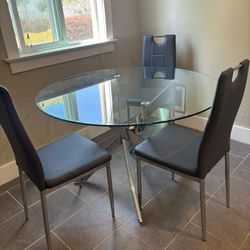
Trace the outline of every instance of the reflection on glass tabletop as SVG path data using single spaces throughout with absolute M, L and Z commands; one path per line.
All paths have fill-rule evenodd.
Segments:
M 70 122 L 88 125 L 103 126 L 119 126 L 142 125 L 154 124 L 173 121 L 191 116 L 202 112 L 210 108 L 212 104 L 215 92 L 217 81 L 205 75 L 192 71 L 180 69 L 156 68 L 142 67 L 130 67 L 132 68 L 108 69 L 94 71 L 75 75 L 53 83 L 47 87 L 41 90 L 36 98 L 36 103 L 40 110 L 52 117 Z

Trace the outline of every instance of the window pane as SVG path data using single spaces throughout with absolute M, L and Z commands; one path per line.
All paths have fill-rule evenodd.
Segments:
M 80 120 L 85 120 L 89 122 L 90 123 L 93 121 L 95 123 L 101 122 L 101 112 L 100 93 L 99 86 L 97 85 L 93 85 L 95 86 L 88 87 L 84 89 L 80 90 L 76 92 L 76 101 L 78 104 L 81 103 L 81 105 L 78 105 L 78 115 Z M 95 104 L 93 106 L 93 102 L 90 100 L 94 100 L 92 99 L 96 100 Z
M 54 98 L 52 101 L 48 102 L 43 102 L 42 105 L 44 108 L 45 112 L 51 113 L 55 114 L 55 116 L 60 118 L 63 119 L 67 118 L 64 106 L 64 101 L 63 97 L 56 97 L 58 98 Z
M 26 47 L 27 46 L 42 44 L 52 42 L 55 40 L 53 36 L 52 26 L 49 14 L 49 8 L 47 0 L 16 0 L 18 12 L 20 20 L 23 35 Z
M 73 42 L 91 39 L 93 39 L 93 35 L 92 20 L 91 11 L 90 0 L 62 0 L 63 9 L 66 29 L 67 37 L 69 42 Z

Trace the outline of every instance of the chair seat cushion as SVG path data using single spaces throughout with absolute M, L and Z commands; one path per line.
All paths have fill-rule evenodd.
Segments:
M 111 155 L 107 152 L 101 148 L 95 143 L 89 140 L 78 134 L 74 134 L 65 137 L 43 147 L 37 150 L 38 154 L 40 158 L 44 173 L 45 177 L 46 188 L 52 188 L 67 181 L 87 172 L 96 168 L 110 161 Z
M 147 160 L 151 161 L 166 167 L 191 176 L 197 176 L 198 154 L 199 149 L 202 137 L 202 134 L 196 131 L 178 126 L 174 126 L 170 125 L 162 129 L 156 134 L 148 138 L 136 147 L 134 151 L 136 155 Z

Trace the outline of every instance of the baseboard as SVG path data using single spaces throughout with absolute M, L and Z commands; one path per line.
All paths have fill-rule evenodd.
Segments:
M 207 118 L 196 116 L 185 119 L 177 121 L 176 123 L 184 126 L 192 128 L 198 130 L 203 131 L 205 128 L 207 120 Z M 241 143 L 250 144 L 250 129 L 246 128 L 236 125 L 234 125 L 232 131 L 231 135 L 231 139 L 241 142 Z
M 246 144 L 250 144 L 250 129 L 246 128 L 236 125 L 234 125 L 232 130 L 231 137 L 232 139 Z
M 184 119 L 176 121 L 175 123 L 183 126 L 186 127 L 201 131 L 204 131 L 206 125 L 207 119 L 208 118 L 205 118 L 197 116 L 192 116 L 194 117 L 191 117 Z
M 1 186 L 6 183 L 18 177 L 18 169 L 15 161 L 8 163 L 0 167 L 0 186 Z
M 92 139 L 96 137 L 101 135 L 110 130 L 109 128 L 105 127 L 100 127 L 89 126 L 77 132 L 80 134 L 90 139 Z

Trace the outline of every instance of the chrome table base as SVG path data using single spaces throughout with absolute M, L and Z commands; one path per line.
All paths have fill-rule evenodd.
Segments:
M 132 177 L 131 170 L 128 157 L 127 142 L 126 138 L 125 137 L 121 137 L 122 141 L 123 150 L 125 161 L 126 166 L 128 175 L 129 182 L 134 204 L 136 209 L 137 217 L 140 223 L 144 222 L 143 221 L 139 204 L 136 193 L 135 188 Z

